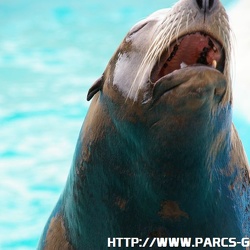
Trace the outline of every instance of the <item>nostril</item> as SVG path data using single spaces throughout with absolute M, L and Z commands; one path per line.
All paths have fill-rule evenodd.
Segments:
M 201 10 L 204 8 L 204 0 L 196 0 L 196 1 L 198 5 Z
M 202 10 L 204 12 L 210 11 L 213 7 L 215 3 L 215 0 L 196 0 L 196 2 L 200 10 Z
M 214 0 L 209 0 L 208 3 L 209 1 L 208 5 L 208 9 L 211 10 L 214 4 Z

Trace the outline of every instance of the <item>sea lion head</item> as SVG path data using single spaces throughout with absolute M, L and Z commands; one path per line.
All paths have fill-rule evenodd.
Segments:
M 103 76 L 90 90 L 88 97 L 89 100 L 99 90 L 105 95 L 110 96 L 114 99 L 118 95 L 120 100 L 131 103 L 131 105 L 137 104 L 142 105 L 150 102 L 155 103 L 156 99 L 166 99 L 167 93 L 174 89 L 177 95 L 182 93 L 188 95 L 192 106 L 192 97 L 194 93 L 202 95 L 210 89 L 219 100 L 221 104 L 231 102 L 232 96 L 231 90 L 230 67 L 231 45 L 230 33 L 231 33 L 227 15 L 225 10 L 219 0 L 213 1 L 181 0 L 170 9 L 165 9 L 158 11 L 136 24 L 129 32 L 110 61 L 105 71 Z
M 136 145 L 138 152 L 144 156 L 151 165 L 164 165 L 183 166 L 190 157 L 187 168 L 201 164 L 193 162 L 205 162 L 225 153 L 218 153 L 217 148 L 224 149 L 224 144 L 229 136 L 232 122 L 231 107 L 232 98 L 230 68 L 231 54 L 231 30 L 226 12 L 219 0 L 209 1 L 187 0 L 180 0 L 170 9 L 159 10 L 135 25 L 128 33 L 110 61 L 103 75 L 89 90 L 88 99 L 90 99 L 98 92 L 94 99 L 90 109 L 92 114 L 98 112 L 91 107 L 101 107 L 105 112 L 102 118 L 98 118 L 97 123 L 101 124 L 109 119 L 113 122 L 106 127 L 114 127 L 119 134 L 116 138 L 118 145 L 123 138 Z M 85 125 L 89 127 L 89 123 Z

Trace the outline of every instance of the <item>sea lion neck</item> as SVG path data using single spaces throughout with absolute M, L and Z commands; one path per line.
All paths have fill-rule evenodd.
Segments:
M 158 105 L 153 107 L 149 110 L 136 115 L 133 120 L 122 121 L 118 119 L 116 121 L 117 130 L 129 141 L 135 145 L 131 153 L 135 152 L 144 159 L 144 161 L 148 162 L 147 166 L 153 171 L 157 173 L 159 167 L 165 166 L 167 168 L 168 165 L 173 166 L 173 171 L 189 171 L 192 169 L 201 169 L 205 172 L 209 164 L 213 164 L 208 160 L 214 158 L 213 147 L 229 150 L 230 144 L 219 144 L 229 141 L 226 138 L 230 137 L 231 124 L 232 120 L 231 105 L 218 107 L 211 109 L 206 103 L 202 107 L 195 111 L 183 109 L 181 106 L 179 110 L 175 107 L 168 107 L 164 105 Z
M 84 239 L 77 238 L 79 225 L 92 223 L 103 226 L 99 227 L 104 233 L 101 240 L 105 240 L 115 227 L 118 233 L 120 229 L 123 234 L 131 235 L 140 231 L 142 235 L 149 234 L 147 222 L 157 215 L 159 220 L 154 221 L 156 227 L 162 224 L 161 217 L 174 233 L 182 232 L 191 235 L 199 235 L 199 226 L 190 226 L 188 218 L 198 224 L 204 222 L 206 226 L 205 235 L 223 236 L 223 233 L 234 236 L 240 233 L 233 230 L 234 226 L 226 228 L 220 226 L 213 230 L 205 223 L 208 217 L 211 224 L 220 219 L 221 214 L 215 212 L 222 203 L 230 204 L 228 197 L 225 193 L 229 192 L 228 186 L 230 182 L 229 177 L 218 174 L 224 171 L 230 160 L 230 143 L 231 109 L 224 108 L 213 118 L 204 122 L 198 120 L 189 126 L 185 123 L 186 117 L 176 117 L 174 122 L 166 124 L 166 120 L 149 125 L 141 122 L 120 120 L 114 110 L 103 105 L 101 96 L 95 98 L 95 104 L 90 106 L 91 123 L 99 124 L 94 129 L 86 122 L 81 132 L 82 137 L 78 142 L 72 168 L 65 191 L 68 195 L 63 198 L 67 208 L 64 213 L 67 228 L 71 228 L 70 239 L 80 245 L 84 245 Z M 180 210 L 177 216 L 181 221 L 174 219 L 175 223 L 163 219 L 169 216 L 165 206 L 178 206 Z M 109 207 L 114 207 L 118 211 L 114 214 L 109 212 Z M 140 211 L 138 215 L 131 216 L 132 211 Z M 98 221 L 99 215 L 103 218 L 102 222 Z M 183 223 L 181 232 L 179 223 Z M 126 227 L 125 221 L 131 225 Z M 100 201 L 101 207 L 95 202 Z M 221 188 L 224 193 L 221 197 Z
M 112 102 L 108 102 L 106 98 L 99 96 L 91 106 L 89 114 L 92 118 L 89 123 L 85 122 L 81 134 L 83 136 L 78 147 L 82 150 L 81 157 L 87 164 L 96 165 L 109 165 L 111 169 L 116 168 L 122 171 L 133 173 L 140 169 L 160 178 L 163 173 L 170 173 L 174 176 L 180 173 L 196 172 L 198 179 L 200 172 L 207 173 L 207 181 L 209 181 L 211 173 L 216 165 L 217 155 L 222 155 L 227 160 L 231 145 L 228 143 L 230 136 L 232 117 L 230 105 L 223 107 L 217 107 L 216 111 L 208 109 L 206 105 L 197 112 L 173 112 L 171 106 L 168 110 L 163 106 L 156 106 L 149 110 L 143 110 L 131 105 L 130 109 L 134 108 L 132 115 L 126 103 L 123 107 Z M 97 125 L 94 130 L 90 126 L 94 121 Z M 112 142 L 116 143 L 115 148 Z M 110 157 L 111 162 L 107 163 Z M 76 164 L 78 167 L 82 164 Z

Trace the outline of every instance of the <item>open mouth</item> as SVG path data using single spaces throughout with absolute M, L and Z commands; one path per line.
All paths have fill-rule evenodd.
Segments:
M 177 70 L 193 65 L 203 65 L 214 68 L 218 70 L 222 73 L 224 72 L 225 62 L 225 53 L 223 48 L 221 44 L 213 38 L 206 34 L 202 32 L 197 32 L 183 36 L 173 43 L 170 46 L 162 55 L 159 62 L 155 66 L 152 72 L 151 77 L 152 82 L 155 83 L 163 77 Z

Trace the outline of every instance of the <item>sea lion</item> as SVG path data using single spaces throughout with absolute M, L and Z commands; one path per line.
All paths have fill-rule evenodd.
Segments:
M 139 237 L 143 239 L 150 237 L 233 237 L 240 241 L 244 237 L 250 237 L 250 186 L 249 167 L 245 153 L 232 121 L 232 92 L 230 72 L 231 52 L 231 33 L 226 12 L 219 0 L 180 0 L 170 9 L 164 9 L 156 12 L 134 26 L 129 32 L 111 59 L 101 78 L 96 81 L 89 91 L 87 99 L 93 99 L 79 136 L 70 173 L 64 190 L 45 227 L 38 249 L 107 249 L 108 237 Z M 233 249 L 242 249 L 242 246 L 236 245 Z

